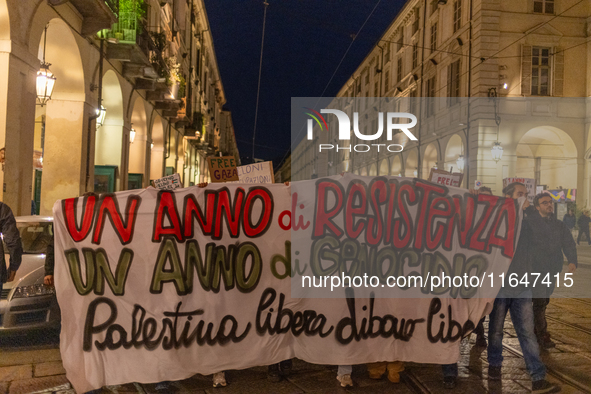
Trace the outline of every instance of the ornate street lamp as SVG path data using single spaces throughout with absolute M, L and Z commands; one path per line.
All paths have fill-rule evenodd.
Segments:
M 100 110 L 98 109 L 96 109 L 97 118 L 96 120 L 97 124 L 97 128 L 101 127 L 104 123 L 104 122 L 106 115 L 106 109 L 105 107 L 101 105 Z
M 494 161 L 498 163 L 502 158 L 503 153 L 503 149 L 500 143 L 501 142 L 496 141 L 491 149 L 491 154 Z
M 133 143 L 136 135 L 136 131 L 132 128 L 131 127 L 130 134 L 130 143 Z
M 46 46 L 47 26 L 45 28 L 44 38 L 43 59 L 41 64 L 40 69 L 37 73 L 36 82 L 36 87 L 37 101 L 40 106 L 45 105 L 51 98 L 56 80 L 53 73 L 49 69 L 50 64 L 45 61 Z
M 463 155 L 459 155 L 459 156 L 456 162 L 457 168 L 461 171 L 465 170 L 464 169 L 465 163 L 465 159 Z

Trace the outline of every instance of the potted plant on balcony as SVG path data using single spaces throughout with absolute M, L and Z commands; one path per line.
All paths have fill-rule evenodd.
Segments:
M 169 85 L 171 95 L 174 99 L 178 98 L 178 95 L 181 82 L 182 75 L 180 71 L 180 65 L 174 57 L 169 57 L 164 59 L 168 69 L 168 73 L 166 76 L 166 83 L 168 87 Z
M 140 24 L 139 22 L 145 17 L 146 11 L 144 0 L 119 0 L 119 28 L 116 35 L 122 36 L 123 40 L 132 42 L 136 42 L 136 35 L 139 29 Z

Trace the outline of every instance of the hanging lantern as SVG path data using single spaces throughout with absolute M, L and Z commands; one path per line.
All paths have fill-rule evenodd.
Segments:
M 154 147 L 154 143 L 152 141 L 151 145 L 151 149 L 155 148 Z
M 464 169 L 465 163 L 465 159 L 463 155 L 459 155 L 459 156 L 456 162 L 457 168 L 461 171 L 465 170 Z
M 502 158 L 503 153 L 503 149 L 500 143 L 500 142 L 496 141 L 491 149 L 492 159 L 496 162 L 498 163 Z
M 37 100 L 38 104 L 42 106 L 46 104 L 47 101 L 51 99 L 52 94 L 54 86 L 56 79 L 53 74 L 49 69 L 50 63 L 42 63 L 39 71 L 37 72 L 36 85 Z
M 136 135 L 136 131 L 132 128 L 131 127 L 130 134 L 130 143 L 133 143 Z
M 104 123 L 104 122 L 106 115 L 106 109 L 105 107 L 101 105 L 101 108 L 96 110 L 96 115 L 97 113 L 98 117 L 96 120 L 97 124 L 97 128 L 101 127 Z

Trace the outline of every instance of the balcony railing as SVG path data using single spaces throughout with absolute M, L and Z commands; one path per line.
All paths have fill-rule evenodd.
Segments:
M 137 15 L 133 12 L 123 12 L 119 15 L 118 22 L 112 25 L 111 29 L 106 31 L 106 39 L 115 39 L 121 43 L 126 44 L 135 44 L 139 25 Z

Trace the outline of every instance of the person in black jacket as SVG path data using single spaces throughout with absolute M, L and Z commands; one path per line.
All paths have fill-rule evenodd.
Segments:
M 5 244 L 8 248 L 8 252 L 10 256 L 10 261 L 8 269 L 4 260 L 5 253 L 2 242 L 0 242 L 0 293 L 4 283 L 11 282 L 15 279 L 15 275 L 21 264 L 23 251 L 21 238 L 17 227 L 15 218 L 10 208 L 5 204 L 0 201 L 0 230 Z
M 570 230 L 574 229 L 576 222 L 576 217 L 572 209 L 569 209 L 567 213 L 564 215 L 563 220 L 564 223 L 567 227 Z
M 547 324 L 545 315 L 550 296 L 553 292 L 556 279 L 555 275 L 562 271 L 565 255 L 568 262 L 568 272 L 573 273 L 577 266 L 577 252 L 575 243 L 570 231 L 565 223 L 556 219 L 553 214 L 553 201 L 551 196 L 547 194 L 538 194 L 534 200 L 534 205 L 538 213 L 531 216 L 533 251 L 532 255 L 533 261 L 532 272 L 541 274 L 533 289 L 533 303 L 535 332 L 541 348 L 546 349 L 556 346 L 547 331 Z M 587 222 L 586 226 L 588 235 L 589 227 Z
M 560 391 L 560 387 L 546 381 L 546 369 L 540 357 L 540 350 L 534 332 L 534 323 L 531 286 L 530 288 L 520 280 L 516 286 L 505 286 L 501 288 L 494 302 L 493 309 L 489 316 L 489 330 L 487 356 L 489 365 L 488 370 L 488 379 L 501 381 L 502 377 L 503 347 L 504 323 L 506 315 L 510 312 L 511 319 L 515 328 L 526 366 L 532 380 L 532 393 L 554 393 Z M 529 219 L 535 214 L 535 210 L 528 205 L 526 185 L 517 182 L 507 185 L 503 190 L 503 195 L 508 198 L 519 199 L 525 198 L 523 202 L 524 216 L 521 227 L 518 243 L 506 276 L 508 278 L 513 275 L 519 278 L 531 272 L 532 232 L 532 225 Z
M 581 237 L 585 234 L 588 244 L 591 245 L 591 239 L 589 231 L 589 225 L 591 221 L 591 219 L 589 216 L 589 211 L 585 210 L 578 220 L 579 230 L 579 234 L 577 240 L 577 244 L 580 245 Z

